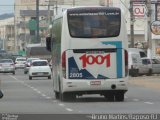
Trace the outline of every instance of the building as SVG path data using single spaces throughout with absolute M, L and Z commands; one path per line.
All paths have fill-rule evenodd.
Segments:
M 51 21 L 51 20 L 54 16 L 54 15 L 58 14 L 64 10 L 64 9 L 75 6 L 97 5 L 101 5 L 100 4 L 104 5 L 107 3 L 102 2 L 102 0 L 60 0 L 47 0 L 49 1 L 43 0 L 39 0 L 39 39 L 37 39 L 37 34 L 36 19 L 37 21 L 36 12 L 36 0 L 15 0 L 15 12 L 14 10 L 15 16 L 15 39 L 15 47 L 17 51 L 21 50 L 26 48 L 27 44 L 38 43 L 42 43 L 40 44 L 44 45 L 46 35 L 48 34 L 48 31 L 44 28 L 48 27 Z
M 36 14 L 37 16 L 36 5 L 36 0 L 15 0 L 15 12 L 14 10 L 15 16 L 15 33 L 16 47 L 17 51 L 21 50 L 26 48 L 27 44 L 36 43 L 41 43 L 43 46 L 46 34 L 46 30 L 48 26 L 47 20 L 48 16 L 48 11 L 49 13 L 48 6 L 48 2 L 47 2 L 44 0 L 39 0 L 39 36 L 37 39 L 37 19 Z M 51 10 L 50 15 L 54 14 L 53 13 Z
M 35 23 L 36 25 L 36 0 L 15 0 L 15 14 L 14 21 L 12 18 L 12 26 L 10 29 L 9 27 L 10 25 L 7 26 L 8 32 L 4 32 L 7 29 L 4 30 L 4 25 L 1 26 L 0 39 L 0 47 L 2 48 L 6 48 L 12 50 L 14 49 L 16 51 L 24 49 L 27 45 L 28 44 L 37 43 L 41 43 L 41 45 L 45 45 L 45 38 L 48 33 L 47 29 L 46 29 L 49 25 L 51 21 L 55 14 L 56 15 L 64 11 L 65 9 L 76 6 L 94 6 L 98 5 L 103 6 L 111 6 L 120 7 L 124 13 L 127 23 L 128 36 L 129 40 L 131 39 L 130 32 L 130 18 L 131 20 L 129 8 L 130 8 L 130 0 L 77 0 L 47 0 L 49 1 L 43 0 L 39 0 L 39 26 L 40 24 L 39 37 L 40 39 L 37 40 L 37 29 Z M 134 5 L 134 11 L 139 8 L 140 12 L 136 14 L 134 13 L 135 17 L 134 21 L 132 21 L 134 24 L 134 41 L 135 45 L 141 45 L 138 47 L 145 47 L 140 44 L 143 43 L 147 43 L 147 29 L 149 29 L 145 26 L 148 26 L 147 21 L 146 9 L 145 9 L 144 5 L 139 4 L 135 4 L 137 5 Z M 160 51 L 160 43 L 159 41 L 160 37 L 156 36 L 152 34 L 152 40 L 153 38 L 152 45 L 152 55 L 155 56 L 160 54 L 155 51 Z M 157 19 L 153 19 L 152 21 L 156 20 L 160 20 L 159 19 L 159 7 L 160 6 L 156 7 L 153 4 L 152 11 L 158 11 L 157 13 L 153 12 L 152 13 L 157 16 Z M 14 32 L 14 39 L 12 43 L 4 45 L 7 41 L 11 41 L 5 36 L 9 36 L 9 39 L 13 38 L 13 36 L 5 35 L 3 34 L 10 34 L 9 32 L 13 32 L 12 35 Z M 13 24 L 14 26 L 14 31 L 13 29 Z M 14 45 L 11 47 L 9 46 Z
M 15 33 L 14 28 L 14 17 L 10 18 L 4 20 L 0 20 L 0 49 L 3 49 L 9 52 L 11 52 L 15 50 L 15 46 L 14 48 L 15 44 L 14 33 Z

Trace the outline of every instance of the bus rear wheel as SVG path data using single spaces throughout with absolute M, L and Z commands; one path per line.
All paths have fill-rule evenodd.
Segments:
M 55 98 L 58 99 L 60 98 L 60 93 L 55 91 Z
M 120 93 L 116 93 L 115 96 L 115 101 L 122 102 L 120 101 L 124 101 L 124 93 L 122 92 L 118 92 Z
M 29 76 L 29 80 L 32 80 L 32 78 L 33 77 Z
M 69 92 L 65 92 L 67 93 L 61 93 L 61 101 L 72 101 L 76 99 L 76 95 Z
M 112 102 L 114 101 L 114 94 L 110 93 L 108 93 L 104 95 L 107 100 L 107 101 Z

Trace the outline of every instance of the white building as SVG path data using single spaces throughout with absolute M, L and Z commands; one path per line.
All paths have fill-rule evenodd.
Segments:
M 14 45 L 15 47 L 14 32 L 14 19 L 13 17 L 8 19 L 2 20 L 0 20 L 0 42 L 1 40 L 0 45 L 1 49 L 7 50 L 7 51 L 11 52 L 15 50 L 15 49 Z
M 40 5 L 39 7 L 40 13 L 39 11 L 40 18 L 39 16 L 40 22 L 42 19 L 49 20 L 50 20 L 51 16 L 58 14 L 68 7 L 79 6 L 94 6 L 98 5 L 105 6 L 113 6 L 120 7 L 124 13 L 127 23 L 128 37 L 130 41 L 130 14 L 129 10 L 130 6 L 130 0 L 39 0 Z M 26 47 L 28 45 L 26 44 L 34 43 L 36 38 L 36 30 L 30 30 L 27 25 L 31 19 L 36 19 L 36 0 L 15 0 L 15 20 L 13 23 L 15 22 L 15 40 L 14 44 L 15 46 L 15 50 L 20 50 Z M 147 23 L 146 10 L 143 12 L 145 16 L 141 17 L 136 17 L 134 23 L 134 39 L 135 43 L 140 43 L 147 42 Z M 159 41 L 160 37 L 158 36 L 157 38 L 153 40 L 152 45 L 152 52 L 153 56 L 157 56 L 156 50 L 160 48 L 160 43 Z M 41 43 L 44 44 L 44 41 L 47 34 L 46 30 L 40 30 L 39 34 L 40 32 Z M 134 10 L 136 8 L 142 10 L 146 7 L 141 5 L 139 6 L 134 6 Z

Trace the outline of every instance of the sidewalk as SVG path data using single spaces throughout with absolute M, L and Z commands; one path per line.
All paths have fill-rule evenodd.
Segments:
M 129 84 L 132 84 L 146 87 L 158 90 L 160 90 L 160 76 L 147 76 L 143 77 L 145 76 L 142 76 L 138 77 L 129 77 L 129 82 L 128 80 Z

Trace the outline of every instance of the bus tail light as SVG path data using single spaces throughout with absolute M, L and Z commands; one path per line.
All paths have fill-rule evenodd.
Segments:
M 62 62 L 61 60 L 62 64 L 63 77 L 66 78 L 66 53 L 65 50 L 62 54 Z
M 125 76 L 129 75 L 128 74 L 128 53 L 126 49 L 124 54 L 125 62 Z

